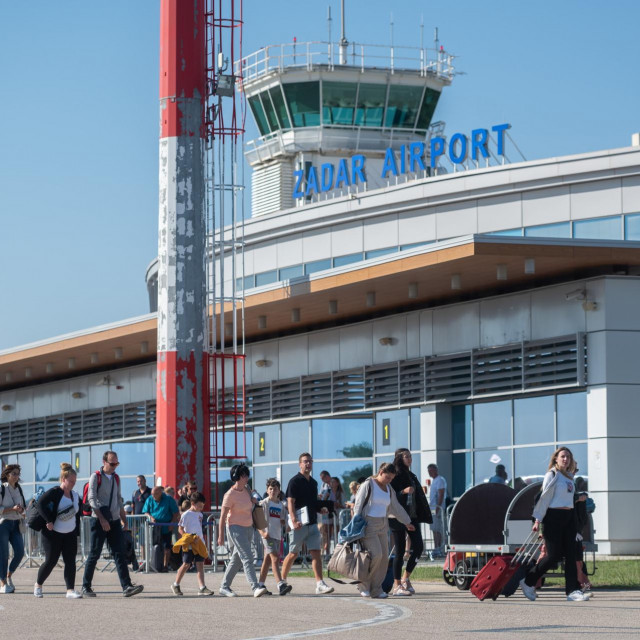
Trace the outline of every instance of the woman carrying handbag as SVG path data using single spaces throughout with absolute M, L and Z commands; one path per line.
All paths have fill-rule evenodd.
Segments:
M 415 530 L 406 511 L 399 503 L 395 493 L 390 485 L 396 475 L 396 469 L 394 465 L 389 463 L 381 463 L 377 475 L 369 478 L 361 485 L 356 496 L 354 508 L 354 517 L 358 515 L 364 517 L 366 524 L 365 534 L 361 541 L 362 545 L 371 555 L 370 571 L 368 578 L 357 585 L 362 597 L 386 598 L 387 594 L 382 588 L 382 583 L 387 572 L 389 551 L 388 544 L 389 517 L 396 518 L 410 531 Z

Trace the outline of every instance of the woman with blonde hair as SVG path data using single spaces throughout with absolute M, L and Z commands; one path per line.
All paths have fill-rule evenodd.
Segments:
M 76 483 L 76 472 L 69 463 L 61 463 L 60 485 L 45 492 L 37 501 L 36 508 L 46 524 L 42 530 L 42 543 L 45 553 L 44 563 L 40 566 L 34 588 L 34 597 L 43 598 L 42 586 L 56 565 L 61 554 L 64 562 L 64 578 L 67 590 L 66 597 L 72 599 L 82 598 L 82 593 L 75 591 L 77 539 L 79 530 L 80 508 L 80 497 L 73 489 Z
M 577 578 L 576 555 L 577 522 L 574 507 L 574 498 L 575 492 L 574 477 L 577 465 L 572 453 L 568 448 L 563 446 L 558 448 L 552 455 L 547 472 L 543 480 L 542 491 L 533 511 L 534 522 L 532 530 L 537 532 L 543 524 L 543 536 L 547 554 L 536 566 L 531 569 L 520 583 L 524 595 L 531 600 L 536 600 L 535 584 L 554 565 L 565 559 L 565 589 L 568 601 L 581 601 L 588 600 L 589 596 L 581 591 Z
M 19 566 L 24 554 L 24 545 L 21 528 L 24 527 L 24 517 L 26 506 L 23 493 L 19 483 L 21 468 L 16 464 L 8 464 L 2 472 L 1 477 L 0 524 L 0 593 L 9 594 L 15 591 L 12 579 L 12 575 Z M 9 566 L 8 562 L 10 544 L 13 550 L 13 558 Z

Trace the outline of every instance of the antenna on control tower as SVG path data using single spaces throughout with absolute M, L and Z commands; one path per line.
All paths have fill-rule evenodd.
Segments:
M 345 35 L 345 0 L 341 0 L 341 38 L 339 44 L 339 62 L 342 66 L 347 63 L 347 52 L 348 42 Z

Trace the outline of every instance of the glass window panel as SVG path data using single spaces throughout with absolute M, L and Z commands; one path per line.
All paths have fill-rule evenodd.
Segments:
M 310 451 L 309 434 L 309 421 L 297 421 L 282 424 L 282 461 L 297 461 L 301 453 Z
M 402 251 L 429 245 L 429 244 L 433 244 L 434 241 L 427 241 L 425 242 L 420 242 L 401 245 L 399 248 Z
M 90 474 L 96 471 L 102 467 L 103 463 L 103 456 L 104 452 L 111 449 L 112 444 L 106 443 L 104 444 L 91 446 L 91 450 L 90 454 L 91 462 L 90 466 L 91 468 Z
M 36 471 L 35 482 L 55 482 L 59 480 L 60 472 L 60 464 L 64 462 L 71 463 L 71 454 L 69 450 L 54 450 L 50 451 L 40 451 L 36 452 Z
M 270 129 L 272 132 L 280 129 L 280 125 L 278 121 L 276 116 L 275 109 L 272 103 L 268 92 L 264 92 L 261 96 L 262 104 Z
M 573 224 L 573 238 L 598 239 L 612 239 L 617 240 L 622 239 L 621 216 L 613 216 L 611 217 L 574 221 Z
M 566 238 L 571 238 L 571 229 L 569 221 L 559 223 L 539 225 L 524 228 L 524 235 L 527 237 L 543 237 Z
M 421 410 L 418 408 L 414 408 L 410 410 L 410 448 L 412 451 L 421 449 Z M 415 466 L 415 455 L 414 457 L 414 467 L 418 469 L 420 468 Z
M 299 472 L 299 466 L 297 462 L 295 463 L 283 464 L 281 470 L 282 477 L 281 480 L 282 490 L 286 493 L 289 481 Z M 316 478 L 317 481 L 319 481 L 319 474 Z
M 479 484 L 487 482 L 491 477 L 495 475 L 496 465 L 503 463 L 510 479 L 512 476 L 511 449 L 501 450 L 474 451 L 474 484 Z
M 340 419 L 313 420 L 312 437 L 312 454 L 315 460 L 339 458 L 371 457 L 373 453 L 372 436 L 372 418 L 346 418 Z
M 356 97 L 357 85 L 353 83 L 334 82 L 324 80 L 322 88 L 323 112 L 323 124 L 329 124 L 346 125 L 351 126 L 353 122 Z
M 399 411 L 380 412 L 376 414 L 376 454 L 385 453 L 393 453 L 397 448 L 410 446 L 408 438 L 409 434 L 409 414 L 407 410 L 397 410 Z
M 303 265 L 297 265 L 284 268 L 279 270 L 279 280 L 286 280 L 294 278 L 303 276 L 304 272 Z
M 581 443 L 579 444 L 573 443 L 568 445 L 572 453 L 577 464 L 578 470 L 576 477 L 583 477 L 584 482 L 588 482 L 588 447 L 587 443 Z M 579 489 L 584 491 L 585 489 Z
M 272 424 L 270 425 L 255 426 L 254 431 L 254 459 L 255 464 L 259 464 L 269 462 L 276 462 L 280 461 L 280 424 Z
M 228 468 L 220 468 L 218 471 L 218 481 L 216 485 L 216 481 L 215 466 L 211 473 L 211 490 L 212 494 L 211 496 L 212 504 L 219 508 L 222 502 L 224 495 L 231 487 L 233 483 L 231 481 L 229 477 L 229 472 Z
M 545 473 L 546 473 L 551 456 L 555 450 L 555 446 L 551 445 L 546 446 L 518 448 L 514 449 L 515 465 L 515 483 L 516 487 L 521 486 L 521 481 L 527 484 L 543 479 Z
M 440 92 L 427 88 L 426 90 L 418 119 L 417 128 L 420 129 L 428 129 L 440 95 Z
M 511 400 L 497 402 L 477 404 L 474 407 L 474 421 L 473 425 L 474 439 L 474 447 L 477 448 L 507 446 L 511 445 Z
M 361 83 L 358 92 L 358 99 L 355 117 L 355 124 L 360 126 L 381 127 L 383 117 L 387 88 L 386 84 L 382 85 Z
M 257 491 L 262 497 L 266 492 L 266 483 L 267 479 L 275 477 L 278 478 L 280 465 L 256 465 L 253 469 L 253 473 L 251 483 L 251 487 Z
M 293 127 L 299 127 L 316 126 L 320 125 L 319 94 L 319 82 L 313 82 L 289 83 L 283 85 L 285 95 L 293 121 Z
M 368 251 L 365 254 L 365 259 L 370 259 L 375 258 L 394 253 L 398 251 L 398 247 L 389 247 L 391 248 L 386 248 Z
M 541 396 L 514 400 L 514 444 L 532 444 L 538 442 L 554 442 L 554 396 Z
M 375 458 L 373 468 L 375 474 L 382 463 L 393 463 L 394 457 L 393 453 L 382 455 L 376 455 Z
M 249 289 L 255 287 L 255 276 L 253 275 L 249 275 L 251 276 L 246 276 L 244 279 L 244 290 Z
M 250 430 L 245 431 L 244 438 L 242 432 L 230 429 L 223 432 L 219 431 L 217 435 L 218 454 L 226 458 L 220 462 L 220 466 L 231 466 L 241 462 L 251 467 L 252 462 L 251 457 L 253 450 L 253 434 Z
M 145 441 L 139 442 L 126 442 L 114 443 L 109 447 L 117 453 L 120 464 L 117 469 L 118 475 L 135 475 L 142 474 L 153 478 L 155 467 L 155 458 L 154 454 L 155 446 L 155 442 Z M 92 472 L 99 468 L 97 466 Z M 99 465 L 102 466 L 102 459 Z M 109 448 L 105 447 L 103 451 Z
M 271 271 L 255 274 L 255 286 L 257 287 L 267 285 L 272 283 L 277 282 L 278 278 L 277 270 L 273 270 Z
M 453 498 L 457 498 L 463 494 L 467 489 L 473 486 L 472 471 L 472 454 L 469 452 L 465 453 L 454 453 L 452 459 L 452 471 L 453 475 L 451 483 L 451 494 Z
M 315 272 L 326 270 L 331 268 L 331 259 L 324 259 L 306 263 L 304 266 L 306 276 Z
M 281 128 L 289 129 L 291 126 L 289 118 L 280 86 L 269 89 L 269 93 L 279 119 Z
M 34 453 L 26 453 L 24 454 L 19 454 L 17 464 L 19 464 L 21 468 L 21 474 L 20 478 L 21 482 L 27 483 L 35 481 L 34 464 Z
M 134 492 L 138 489 L 137 484 L 137 480 L 136 476 L 130 477 L 121 477 L 121 491 L 124 502 L 131 501 Z M 154 482 L 153 475 L 147 478 L 149 486 L 153 486 Z M 81 491 L 84 485 L 80 488 L 80 492 Z
M 472 405 L 456 405 L 452 407 L 452 447 L 454 450 L 463 449 L 468 449 L 472 447 L 471 428 Z
M 557 396 L 557 437 L 559 442 L 587 439 L 587 406 L 586 391 L 581 393 L 563 394 Z
M 76 471 L 79 478 L 88 478 L 91 474 L 95 470 L 91 468 L 90 461 L 90 447 L 79 447 L 77 448 L 72 448 L 71 453 L 71 461 L 73 466 Z
M 385 127 L 414 128 L 419 106 L 419 102 L 422 96 L 423 88 L 419 87 L 396 85 L 390 87 L 386 114 L 385 119 Z
M 266 135 L 270 132 L 266 117 L 258 96 L 252 96 L 248 101 L 259 130 L 262 136 Z
M 23 492 L 25 496 L 25 499 L 30 500 L 30 494 L 41 493 L 49 490 L 54 487 L 59 486 L 59 482 L 40 482 L 29 486 L 34 488 L 28 492 L 23 489 Z
M 488 235 L 492 235 L 504 237 L 519 237 L 523 235 L 523 228 L 516 228 L 514 229 L 503 230 L 497 231 L 493 231 Z
M 336 267 L 346 266 L 346 265 L 361 261 L 363 258 L 363 253 L 354 253 L 352 254 L 336 257 L 333 260 L 333 266 Z
M 625 216 L 625 240 L 634 240 L 636 241 L 640 240 L 640 214 L 634 214 Z
M 320 486 L 320 481 L 319 477 L 322 470 L 327 470 L 331 476 L 339 478 L 343 488 L 346 500 L 349 495 L 349 482 L 356 481 L 362 477 L 366 478 L 373 475 L 373 467 L 371 459 L 362 459 L 360 460 L 347 460 L 334 462 L 314 463 L 314 469 L 313 474 Z
M 24 483 L 20 482 L 20 485 L 23 491 L 24 496 L 27 503 L 34 495 L 36 490 L 35 488 L 35 484 L 31 483 Z M 56 485 L 51 485 L 54 486 Z

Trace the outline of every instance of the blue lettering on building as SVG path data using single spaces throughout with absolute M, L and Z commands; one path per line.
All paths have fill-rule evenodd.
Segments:
M 319 171 L 311 165 L 306 176 L 303 170 L 294 171 L 295 183 L 292 198 L 297 199 L 336 189 L 367 182 L 366 171 L 366 157 L 360 153 L 351 157 L 351 163 L 346 159 L 341 159 L 336 167 L 330 163 L 322 164 Z M 490 157 L 489 146 L 490 133 L 488 129 L 480 128 L 471 131 L 471 136 L 460 133 L 455 133 L 449 137 L 448 141 L 442 136 L 433 136 L 429 142 L 429 170 L 437 167 L 439 158 L 446 157 L 455 165 L 464 164 L 469 158 L 475 162 Z M 424 142 L 414 142 L 407 145 L 401 145 L 398 155 L 391 147 L 386 149 L 381 172 L 381 179 L 387 179 L 392 176 L 428 170 L 424 160 L 427 146 Z M 491 126 L 491 131 L 496 137 L 497 156 L 504 156 L 505 142 L 505 132 L 512 126 L 507 123 Z

